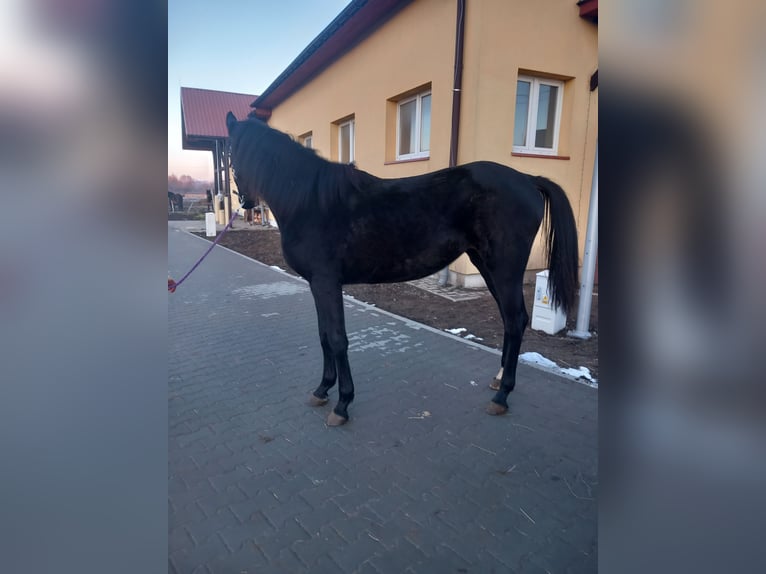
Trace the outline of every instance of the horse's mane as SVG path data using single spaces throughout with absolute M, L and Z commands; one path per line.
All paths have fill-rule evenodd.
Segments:
M 296 142 L 288 135 L 270 127 L 258 119 L 249 119 L 239 123 L 231 136 L 232 152 L 232 161 L 238 186 L 250 195 L 261 195 L 277 214 L 287 217 L 303 209 L 319 209 L 323 214 L 349 203 L 351 194 L 357 193 L 366 185 L 375 180 L 374 176 L 357 169 L 353 165 L 330 162 L 318 156 L 315 151 Z

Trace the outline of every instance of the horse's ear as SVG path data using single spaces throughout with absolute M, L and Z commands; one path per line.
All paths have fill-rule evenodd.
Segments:
M 237 123 L 237 119 L 231 111 L 230 110 L 227 114 L 226 119 L 226 123 L 229 135 L 231 135 L 232 132 Z

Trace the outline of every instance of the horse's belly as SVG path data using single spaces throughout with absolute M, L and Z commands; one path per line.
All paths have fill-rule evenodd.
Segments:
M 388 283 L 408 281 L 422 278 L 435 273 L 442 269 L 459 256 L 464 250 L 454 246 L 443 245 L 417 251 L 393 252 L 370 254 L 365 257 L 352 257 L 345 260 L 343 268 L 343 283 Z

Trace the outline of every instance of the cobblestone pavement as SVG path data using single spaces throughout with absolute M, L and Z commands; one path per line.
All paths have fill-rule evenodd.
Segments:
M 312 297 L 305 283 L 218 246 L 169 300 L 169 571 L 180 573 L 489 573 L 494 572 L 565 573 L 596 572 L 597 390 L 520 364 L 517 387 L 508 400 L 512 409 L 505 417 L 489 417 L 482 411 L 492 395 L 486 386 L 499 367 L 498 353 L 348 299 L 345 308 L 356 397 L 349 410 L 352 419 L 344 427 L 328 428 L 324 422 L 338 394 L 325 407 L 311 408 L 306 400 L 321 378 L 321 356 Z M 169 275 L 177 280 L 207 247 L 207 242 L 168 224 Z

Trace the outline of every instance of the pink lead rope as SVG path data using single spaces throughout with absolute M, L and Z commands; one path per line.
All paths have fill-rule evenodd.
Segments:
M 181 285 L 187 278 L 201 263 L 218 243 L 222 237 L 229 229 L 237 216 L 237 211 L 233 212 L 229 221 L 222 231 L 218 235 L 207 250 L 185 275 L 177 282 L 170 278 L 168 278 L 168 290 L 170 293 L 174 293 L 177 287 Z

